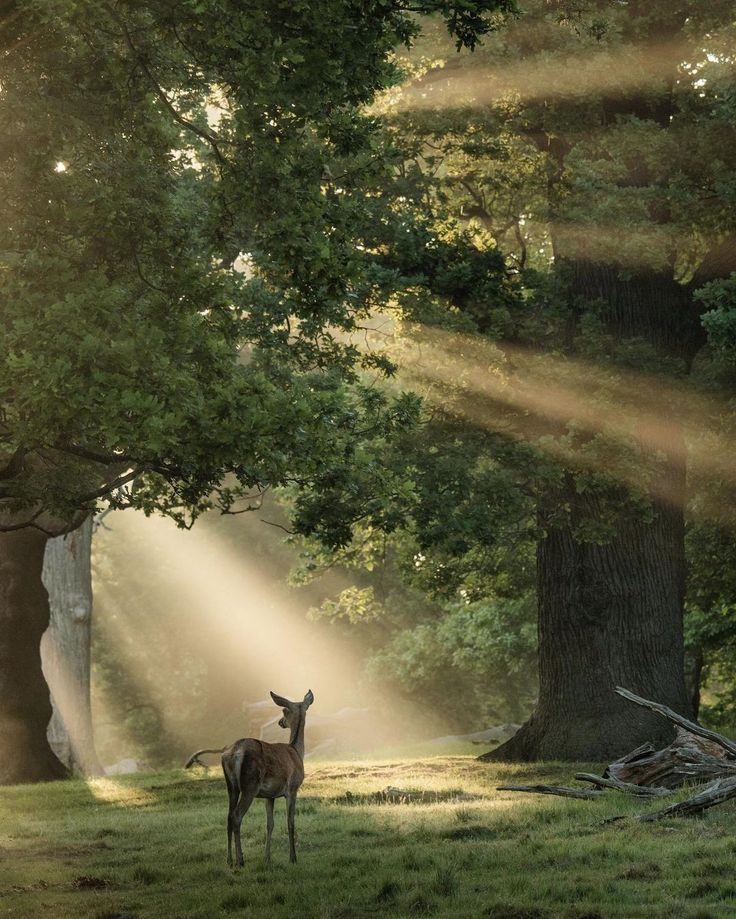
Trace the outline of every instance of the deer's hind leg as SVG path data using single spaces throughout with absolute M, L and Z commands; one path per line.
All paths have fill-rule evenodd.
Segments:
M 235 841 L 236 867 L 242 867 L 244 864 L 244 860 L 241 842 L 241 826 L 243 818 L 256 796 L 257 788 L 249 787 L 241 792 L 233 818 L 233 829 Z
M 233 864 L 232 853 L 232 841 L 235 815 L 239 794 L 238 786 L 232 780 L 232 779 L 225 770 L 225 777 L 228 793 L 229 802 L 227 820 L 228 864 L 231 868 Z
M 246 758 L 242 763 L 239 777 L 240 797 L 233 815 L 233 831 L 235 839 L 236 866 L 244 866 L 244 861 L 241 843 L 241 826 L 244 815 L 248 811 L 260 788 L 261 774 L 256 764 Z

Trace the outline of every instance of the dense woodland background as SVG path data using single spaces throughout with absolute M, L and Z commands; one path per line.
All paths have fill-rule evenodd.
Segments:
M 241 733 L 242 702 L 263 699 L 273 679 L 323 683 L 323 704 L 392 710 L 391 729 L 418 736 L 524 722 L 498 755 L 511 759 L 602 759 L 671 734 L 661 718 L 631 710 L 612 690 L 619 684 L 726 730 L 736 721 L 733 408 L 736 391 L 736 19 L 733 2 L 480 2 L 255 4 L 253 11 L 219 2 L 97 4 L 0 2 L 0 102 L 10 130 L 0 150 L 0 188 L 7 212 L 0 248 L 4 299 L 0 495 L 1 720 L 10 738 L 0 781 L 57 774 L 43 734 L 50 711 L 36 649 L 49 614 L 40 578 L 46 542 L 106 508 L 94 540 L 93 705 L 103 760 L 134 752 L 159 763 L 176 761 L 187 747 Z
M 728 732 L 736 722 L 732 430 L 734 281 L 734 112 L 731 5 L 574 6 L 527 3 L 519 20 L 508 22 L 473 51 L 458 52 L 440 24 L 427 20 L 410 54 L 399 53 L 401 80 L 372 103 L 389 172 L 376 174 L 373 195 L 392 195 L 394 219 L 372 243 L 380 257 L 372 269 L 380 282 L 396 285 L 384 319 L 361 320 L 364 329 L 350 333 L 359 348 L 395 362 L 393 388 L 412 389 L 425 401 L 406 438 L 360 435 L 346 452 L 346 469 L 331 468 L 311 492 L 281 491 L 269 497 L 267 509 L 230 522 L 209 516 L 198 525 L 250 570 L 253 565 L 272 582 L 261 603 L 286 606 L 292 621 L 305 616 L 312 636 L 330 635 L 336 653 L 357 662 L 349 688 L 337 678 L 326 694 L 331 704 L 382 706 L 387 698 L 425 716 L 413 734 L 469 731 L 528 718 L 537 698 L 538 544 L 545 527 L 569 527 L 578 546 L 607 546 L 638 520 L 651 544 L 651 520 L 674 502 L 684 514 L 684 557 L 676 562 L 678 536 L 665 546 L 660 575 L 684 593 L 685 678 L 689 704 L 703 722 Z M 242 701 L 261 698 L 264 686 L 236 654 L 224 665 L 222 644 L 202 650 L 201 603 L 176 573 L 177 554 L 158 533 L 144 543 L 112 515 L 95 537 L 96 598 L 93 663 L 101 748 L 111 758 L 129 747 L 158 763 L 176 757 L 215 721 L 237 733 Z M 586 615 L 604 616 L 613 573 L 607 585 L 595 578 L 579 586 Z M 212 595 L 238 620 L 238 601 L 213 576 Z M 375 489 L 374 463 L 392 477 L 388 490 Z M 665 483 L 673 454 L 681 482 Z M 287 546 L 283 532 L 258 521 L 264 517 L 291 530 Z

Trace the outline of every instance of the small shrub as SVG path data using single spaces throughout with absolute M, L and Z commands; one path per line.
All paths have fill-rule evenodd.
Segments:
M 720 862 L 711 860 L 707 860 L 698 863 L 694 866 L 696 873 L 702 876 L 710 876 L 731 875 L 733 872 L 733 865 L 725 860 Z
M 109 887 L 111 882 L 107 879 L 88 875 L 84 875 L 76 878 L 72 881 L 72 886 L 78 890 L 99 890 Z
M 416 915 L 428 915 L 436 909 L 436 905 L 421 893 L 417 892 L 410 900 L 408 904 L 408 909 L 411 914 Z
M 150 885 L 156 883 L 161 880 L 161 875 L 158 873 L 144 866 L 140 866 L 135 869 L 133 873 L 133 880 L 138 883 L 145 885 Z
M 421 869 L 421 863 L 414 850 L 411 849 L 404 853 L 401 860 L 403 867 L 411 871 L 415 871 Z
M 709 882 L 705 881 L 693 885 L 685 891 L 686 895 L 690 898 L 697 899 L 705 898 L 718 899 L 722 898 L 721 892 L 718 886 Z

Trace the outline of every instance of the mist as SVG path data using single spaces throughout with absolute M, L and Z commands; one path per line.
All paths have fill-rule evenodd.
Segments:
M 269 690 L 299 701 L 310 688 L 316 700 L 310 712 L 307 749 L 342 754 L 363 753 L 452 731 L 431 711 L 418 711 L 392 687 L 364 679 L 366 651 L 351 629 L 308 617 L 309 610 L 350 583 L 345 573 L 329 572 L 315 583 L 290 587 L 287 576 L 298 560 L 298 549 L 285 544 L 284 531 L 263 521 L 279 519 L 277 506 L 260 513 L 229 517 L 212 514 L 199 520 L 192 530 L 183 530 L 167 519 L 126 512 L 107 514 L 95 534 L 93 554 L 94 607 L 92 701 L 97 747 L 104 764 L 134 756 L 151 765 L 183 761 L 195 748 L 223 746 L 244 735 L 285 742 L 289 738 L 274 723 L 282 714 L 269 697 Z

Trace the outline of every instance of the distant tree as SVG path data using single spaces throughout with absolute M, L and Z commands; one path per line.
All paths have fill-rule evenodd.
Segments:
M 91 685 L 92 589 L 91 565 L 92 521 L 90 517 L 72 533 L 47 541 L 42 578 L 49 595 L 50 623 L 42 639 L 41 652 L 44 675 L 51 691 L 53 714 L 48 731 L 50 744 L 58 759 L 69 769 L 85 775 L 99 774 L 103 771 L 95 750 L 91 706 Z
M 46 540 L 76 527 L 101 501 L 170 515 L 184 525 L 213 505 L 227 512 L 257 501 L 264 488 L 285 482 L 309 483 L 334 455 L 343 455 L 355 429 L 366 424 L 390 430 L 412 421 L 416 401 L 401 398 L 392 405 L 360 385 L 345 391 L 359 367 L 388 369 L 380 359 L 363 358 L 340 337 L 383 298 L 365 273 L 371 257 L 359 243 L 368 202 L 364 189 L 385 166 L 374 123 L 360 109 L 395 78 L 391 49 L 418 34 L 415 12 L 438 12 L 460 44 L 472 46 L 509 2 L 419 2 L 409 11 L 399 2 L 254 3 L 202 0 L 115 3 L 65 0 L 4 0 L 0 5 L 0 113 L 0 195 L 5 213 L 0 238 L 2 414 L 0 418 L 0 729 L 0 782 L 41 780 L 64 774 L 45 737 L 51 711 L 39 659 L 39 641 L 49 619 L 41 572 Z

